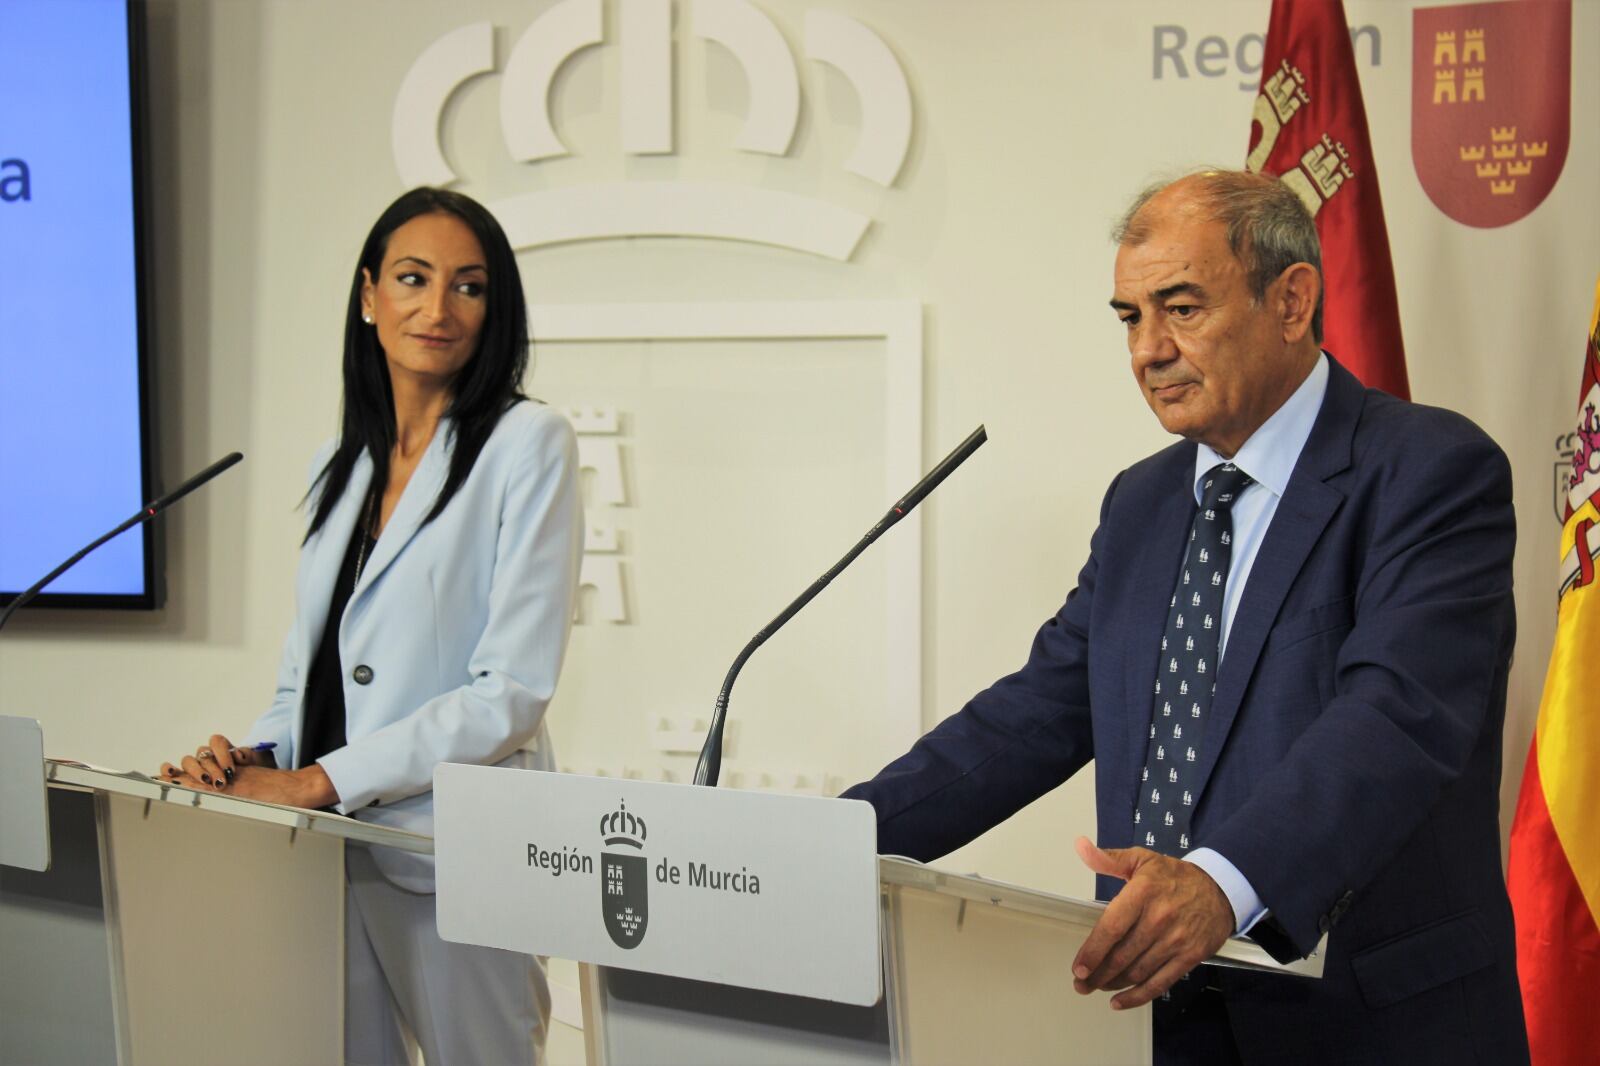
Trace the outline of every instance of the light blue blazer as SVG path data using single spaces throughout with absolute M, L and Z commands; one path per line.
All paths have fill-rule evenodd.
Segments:
M 556 685 L 573 617 L 583 535 L 575 436 L 569 424 L 550 407 L 523 401 L 504 414 L 458 492 L 436 520 L 422 525 L 445 479 L 454 442 L 451 421 L 442 421 L 364 567 L 338 625 L 348 745 L 319 760 L 339 794 L 338 811 L 361 820 L 432 835 L 432 774 L 440 761 L 551 769 L 554 763 L 543 717 Z M 330 518 L 303 547 L 296 585 L 296 614 L 284 648 L 274 702 L 250 730 L 246 744 L 275 741 L 278 766 L 297 767 L 304 712 L 304 680 L 323 632 L 334 584 L 372 477 L 372 461 L 363 454 Z M 381 870 L 400 887 L 419 892 L 434 891 L 434 859 L 379 847 L 372 852 Z M 331 442 L 316 456 L 311 475 L 319 473 L 333 449 Z

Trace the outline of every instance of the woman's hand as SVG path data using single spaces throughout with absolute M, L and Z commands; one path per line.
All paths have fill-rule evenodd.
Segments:
M 239 767 L 227 793 L 244 798 L 298 808 L 315 809 L 336 804 L 339 798 L 330 780 L 319 763 L 297 770 L 282 770 L 257 766 Z
M 325 772 L 318 763 L 299 770 L 281 770 L 274 767 L 271 753 L 236 747 L 223 735 L 217 734 L 178 765 L 163 763 L 160 773 L 161 779 L 172 784 L 203 791 L 217 792 L 276 804 L 313 809 L 337 803 L 339 796 Z
M 258 752 L 251 748 L 237 748 L 223 734 L 211 735 L 208 742 L 199 747 L 193 755 L 184 756 L 178 767 L 169 762 L 161 765 L 160 778 L 177 783 L 183 783 L 180 778 L 186 777 L 194 783 L 185 786 L 226 792 L 240 770 L 248 766 L 273 766 L 272 757 L 269 753 Z

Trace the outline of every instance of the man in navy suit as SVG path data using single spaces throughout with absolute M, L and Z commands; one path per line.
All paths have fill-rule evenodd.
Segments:
M 1071 965 L 1079 993 L 1112 989 L 1114 1009 L 1152 1002 L 1158 1063 L 1526 1063 L 1510 911 L 1500 867 L 1498 799 L 1505 693 L 1515 630 L 1511 570 L 1515 533 L 1509 464 L 1498 446 L 1465 418 L 1367 390 L 1320 348 L 1322 287 L 1316 226 L 1293 192 L 1271 178 L 1209 171 L 1145 192 L 1119 225 L 1112 307 L 1126 326 L 1134 376 L 1163 428 L 1185 439 L 1119 473 L 1108 490 L 1077 587 L 1038 633 L 1025 666 L 978 695 L 875 777 L 845 793 L 876 806 L 880 851 L 931 860 L 973 839 L 1094 760 L 1099 845 L 1077 842 L 1109 907 Z M 1281 960 L 1308 955 L 1329 934 L 1321 980 L 1199 967 L 1232 933 L 1245 931 Z

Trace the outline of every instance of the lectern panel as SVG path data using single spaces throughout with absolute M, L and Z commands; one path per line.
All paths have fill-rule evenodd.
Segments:
M 892 946 L 890 981 L 901 1061 L 923 1066 L 962 1065 L 978 1062 L 1115 1063 L 1136 1066 L 1152 1062 L 1150 1008 L 1113 1012 L 1105 994 L 1081 996 L 1073 990 L 1070 964 L 1092 925 L 1040 916 L 915 887 L 885 884 Z
M 116 1063 L 119 1057 L 110 962 L 112 955 L 102 887 L 102 872 L 93 793 L 51 789 L 48 798 L 53 863 L 46 873 L 0 865 L 0 1042 L 0 1063 L 73 1066 L 85 1063 Z
M 256 1035 L 229 1046 L 225 1060 L 232 1066 L 336 1062 L 342 1051 L 343 841 L 319 834 L 301 833 L 170 803 L 147 804 L 123 795 L 108 798 L 110 853 L 116 897 L 113 901 L 128 1011 L 132 1066 L 171 1061 L 173 1048 L 185 1047 L 208 1018 L 246 1019 Z M 219 966 L 195 965 L 196 951 L 200 960 L 223 960 Z
M 810 1066 L 890 1066 L 889 1022 L 882 1002 L 869 1008 L 765 991 L 603 967 L 584 967 L 600 1030 L 591 1066 L 625 1066 L 648 1063 L 652 1066 L 733 1066 L 799 1064 Z

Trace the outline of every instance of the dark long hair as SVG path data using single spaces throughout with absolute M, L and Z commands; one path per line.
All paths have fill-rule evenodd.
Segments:
M 343 397 L 339 444 L 305 497 L 316 501 L 306 541 L 323 526 L 349 483 L 357 459 L 364 450 L 373 460 L 373 491 L 381 493 L 388 479 L 390 457 L 397 437 L 392 387 L 386 358 L 373 328 L 362 320 L 362 294 L 366 275 L 378 280 L 391 234 L 406 222 L 424 214 L 447 213 L 461 220 L 475 235 L 486 257 L 487 279 L 486 313 L 476 352 L 455 378 L 446 417 L 451 419 L 454 447 L 446 479 L 423 525 L 437 517 L 465 481 L 489 436 L 505 411 L 525 397 L 520 386 L 528 364 L 528 335 L 526 302 L 514 253 L 501 226 L 483 206 L 461 193 L 421 186 L 402 195 L 381 214 L 366 238 L 353 276 L 346 318 L 343 351 Z

